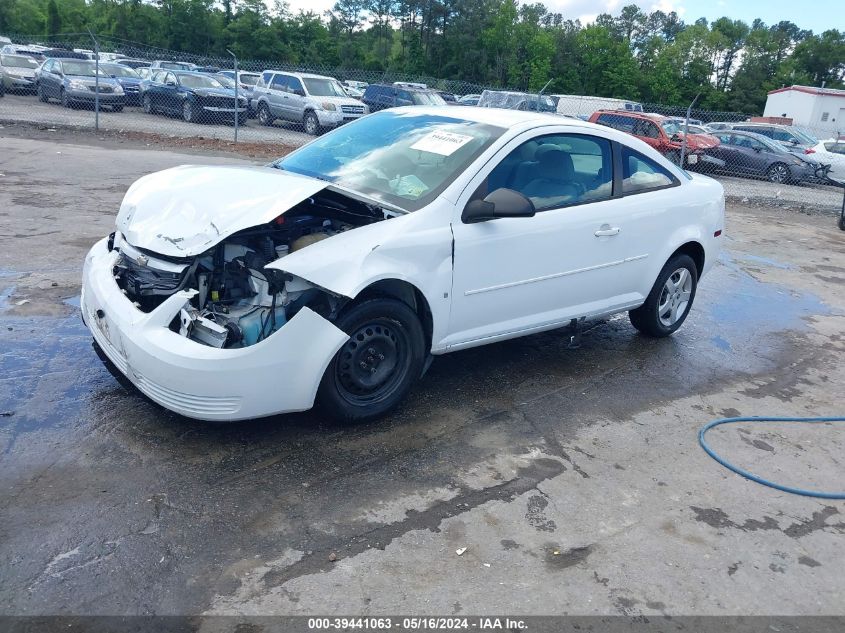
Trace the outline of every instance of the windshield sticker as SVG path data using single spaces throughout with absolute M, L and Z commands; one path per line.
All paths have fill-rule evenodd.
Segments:
M 430 133 L 423 137 L 411 146 L 410 149 L 422 151 L 437 154 L 443 156 L 449 156 L 468 143 L 473 140 L 472 136 L 457 134 L 445 131 L 436 131 Z

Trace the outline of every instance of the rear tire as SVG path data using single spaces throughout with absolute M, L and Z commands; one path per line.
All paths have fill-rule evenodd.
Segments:
M 774 163 L 766 170 L 766 178 L 771 182 L 781 184 L 785 184 L 792 178 L 788 166 L 782 163 Z
M 390 298 L 373 298 L 352 305 L 338 317 L 335 325 L 349 335 L 349 339 L 334 356 L 323 375 L 317 394 L 317 405 L 335 419 L 347 421 L 362 421 L 382 416 L 398 405 L 406 396 L 415 380 L 421 375 L 425 356 L 425 338 L 422 326 L 415 312 L 406 303 Z
M 643 305 L 629 312 L 629 317 L 633 326 L 644 335 L 657 338 L 669 336 L 683 324 L 692 306 L 696 293 L 698 277 L 697 267 L 691 257 L 683 253 L 672 257 L 664 266 L 646 300 Z

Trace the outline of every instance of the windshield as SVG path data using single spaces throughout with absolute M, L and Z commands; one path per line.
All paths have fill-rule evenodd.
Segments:
M 275 163 L 274 167 L 328 181 L 410 211 L 418 210 L 434 199 L 505 131 L 501 128 L 445 116 L 385 111 L 350 123 L 314 141 Z
M 430 92 L 412 92 L 411 95 L 413 102 L 417 105 L 446 105 L 445 101 L 441 96 L 436 93 Z
M 62 71 L 67 75 L 91 77 L 95 77 L 95 66 L 94 62 L 86 61 L 76 61 L 64 60 L 62 66 Z M 101 68 L 100 71 L 100 76 L 105 76 L 105 74 Z
M 793 127 L 792 130 L 795 136 L 797 136 L 803 143 L 816 145 L 819 141 L 819 140 L 811 134 L 802 129 L 797 127 Z
M 346 95 L 339 83 L 335 79 L 327 78 L 303 78 L 307 91 L 311 96 L 324 97 L 331 97 L 338 96 L 345 97 Z
M 683 132 L 683 126 L 678 124 L 676 121 L 662 121 L 660 124 L 666 134 L 670 137 L 677 133 Z
M 29 57 L 14 55 L 3 55 L 0 58 L 0 62 L 3 66 L 21 68 L 38 68 L 39 64 L 35 59 Z
M 225 87 L 230 88 L 235 88 L 235 81 L 231 78 L 227 76 L 219 75 L 213 78 L 219 82 Z
M 240 74 L 239 79 L 240 83 L 246 85 L 255 86 L 259 78 L 259 75 Z
M 201 75 L 180 75 L 179 80 L 182 85 L 189 88 L 223 88 L 224 86 L 217 80 L 207 76 Z
M 114 65 L 107 65 L 101 64 L 100 67 L 105 73 L 118 77 L 123 77 L 140 78 L 136 71 L 128 67 L 116 64 Z

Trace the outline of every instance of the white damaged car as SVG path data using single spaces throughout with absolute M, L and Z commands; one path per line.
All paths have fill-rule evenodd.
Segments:
M 724 219 L 724 191 L 717 181 L 681 170 L 638 139 L 609 128 L 541 113 L 472 108 L 451 109 L 414 107 L 387 110 L 343 126 L 266 167 L 180 167 L 145 176 L 130 187 L 119 209 L 115 233 L 95 244 L 87 256 L 83 274 L 82 315 L 103 355 L 150 399 L 184 416 L 212 420 L 237 420 L 310 409 L 316 402 L 334 417 L 356 420 L 380 416 L 400 402 L 433 356 L 550 329 L 627 310 L 635 328 L 650 336 L 668 336 L 683 323 L 693 303 L 698 280 L 716 261 Z

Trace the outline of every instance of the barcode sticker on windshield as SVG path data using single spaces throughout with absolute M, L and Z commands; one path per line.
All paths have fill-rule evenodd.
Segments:
M 472 136 L 464 135 L 443 131 L 436 131 L 430 133 L 423 137 L 411 146 L 410 149 L 428 152 L 444 156 L 449 156 L 466 144 L 474 139 Z

